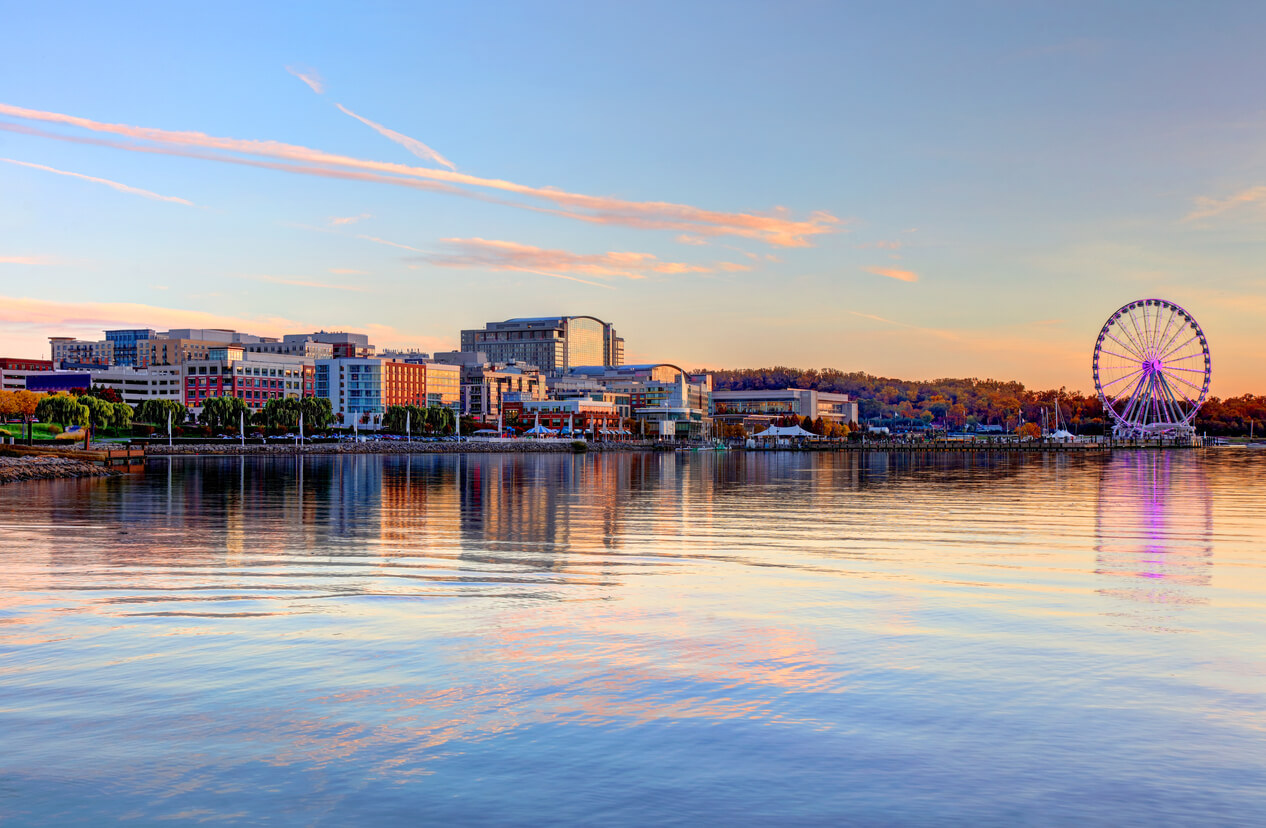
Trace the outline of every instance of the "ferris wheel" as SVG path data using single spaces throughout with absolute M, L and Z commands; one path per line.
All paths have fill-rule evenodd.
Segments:
M 1182 307 L 1163 299 L 1145 299 L 1132 302 L 1117 310 L 1105 323 L 1096 342 L 1093 361 L 1094 384 L 1105 411 L 1114 420 L 1114 429 L 1119 435 L 1133 437 L 1194 432 L 1193 421 L 1208 393 L 1211 374 L 1211 357 L 1204 332 L 1194 318 Z

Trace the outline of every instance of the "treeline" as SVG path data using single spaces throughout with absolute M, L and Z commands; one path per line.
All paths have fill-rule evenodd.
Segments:
M 1000 425 L 1010 432 L 1022 422 L 1046 423 L 1053 429 L 1057 405 L 1060 425 L 1081 433 L 1102 433 L 1105 414 L 1097 395 L 1064 389 L 1027 389 L 1021 382 L 974 378 L 945 378 L 926 381 L 914 381 L 832 369 L 805 369 L 777 366 L 771 368 L 712 370 L 716 390 L 768 390 L 802 388 L 848 394 L 859 402 L 859 416 L 863 419 L 907 419 L 943 423 L 953 429 L 973 425 Z M 1201 409 L 1195 423 L 1197 431 L 1220 435 L 1248 434 L 1254 421 L 1256 434 L 1266 430 L 1266 396 L 1246 395 L 1229 399 L 1209 398 Z

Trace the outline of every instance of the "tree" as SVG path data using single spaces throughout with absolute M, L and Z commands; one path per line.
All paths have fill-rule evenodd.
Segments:
M 204 402 L 198 420 L 213 429 L 222 429 L 227 426 L 234 426 L 238 425 L 243 415 L 250 419 L 250 409 L 241 398 L 228 396 L 207 398 Z
M 122 402 L 116 402 L 112 404 L 112 411 L 111 426 L 117 429 L 126 429 L 130 427 L 133 417 L 133 412 L 132 407 Z
M 415 404 L 388 406 L 384 414 L 382 422 L 382 430 L 394 433 L 403 434 L 407 432 L 413 434 L 419 434 L 425 431 L 427 423 L 427 411 Z
M 13 403 L 16 414 L 22 417 L 26 430 L 27 444 L 30 445 L 32 441 L 32 420 L 37 414 L 39 403 L 47 396 L 25 390 L 18 390 L 13 392 Z
M 1042 435 L 1041 428 L 1035 423 L 1029 422 L 1020 426 L 1017 432 L 1018 436 L 1023 439 L 1040 439 Z
M 297 429 L 303 406 L 298 398 L 292 397 L 291 398 L 271 399 L 265 403 L 261 412 L 261 424 L 268 427 L 292 430 Z
M 35 414 L 42 422 L 54 423 L 64 428 L 72 425 L 85 426 L 89 425 L 90 419 L 90 409 L 73 397 L 65 394 L 54 394 L 46 396 L 38 402 Z
M 324 430 L 330 427 L 334 420 L 334 415 L 331 402 L 328 398 L 309 396 L 300 399 L 300 404 L 304 417 L 305 428 L 311 430 Z
M 809 430 L 820 436 L 828 436 L 828 425 L 820 415 L 812 424 L 812 426 Z
M 82 394 L 76 400 L 89 410 L 89 421 L 94 429 L 105 429 L 113 426 L 115 417 L 114 403 L 108 402 L 98 397 Z
M 122 402 L 122 398 L 115 389 L 98 385 L 94 385 L 89 390 L 82 392 L 81 397 L 84 396 L 94 397 L 110 403 L 117 403 Z
M 183 424 L 188 418 L 188 409 L 181 403 L 175 400 L 165 399 L 152 399 L 143 401 L 136 406 L 135 421 L 165 427 L 168 420 L 168 414 L 170 411 L 173 426 Z

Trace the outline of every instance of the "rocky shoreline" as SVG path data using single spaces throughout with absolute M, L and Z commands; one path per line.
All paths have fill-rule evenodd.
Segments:
M 56 457 L 0 457 L 0 485 L 19 481 L 65 479 L 118 476 L 119 472 L 82 461 Z
M 655 450 L 655 443 L 605 442 L 590 442 L 580 449 L 569 440 L 527 440 L 500 442 L 471 440 L 462 442 L 426 442 L 378 441 L 335 443 L 322 443 L 296 446 L 292 443 L 259 444 L 213 443 L 169 446 L 163 445 L 149 445 L 146 450 L 148 456 L 174 456 L 304 455 L 476 453 L 559 453 L 610 452 L 616 451 L 637 452 Z

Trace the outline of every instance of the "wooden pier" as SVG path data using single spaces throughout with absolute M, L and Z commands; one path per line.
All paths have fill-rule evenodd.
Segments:
M 7 454 L 21 456 L 48 456 L 81 461 L 106 467 L 121 466 L 143 465 L 146 455 L 144 448 L 98 449 L 66 448 L 56 447 L 10 445 L 0 447 Z

